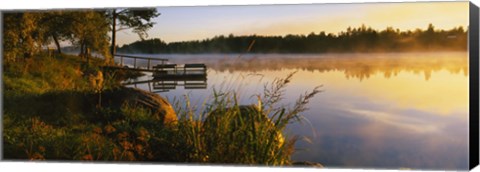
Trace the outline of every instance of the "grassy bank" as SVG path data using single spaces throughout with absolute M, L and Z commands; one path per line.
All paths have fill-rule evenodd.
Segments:
M 299 113 L 305 110 L 309 99 L 318 93 L 318 88 L 300 97 L 292 107 L 277 106 L 286 85 L 292 76 L 276 80 L 265 91 L 264 95 L 259 95 L 258 104 L 247 106 L 239 106 L 234 92 L 214 92 L 214 99 L 208 101 L 204 106 L 201 114 L 196 114 L 187 99 L 172 103 L 178 119 L 167 123 L 148 108 L 129 103 L 105 104 L 106 100 L 113 99 L 117 92 L 123 90 L 119 83 L 128 74 L 120 72 L 100 70 L 101 59 L 91 59 L 89 66 L 77 56 L 58 55 L 50 56 L 44 54 L 13 63 L 4 64 L 3 80 L 4 84 L 4 97 L 3 132 L 4 158 L 12 160 L 78 160 L 123 161 L 218 163 L 278 165 L 288 165 L 292 163 L 290 158 L 296 138 L 284 136 L 282 132 L 288 123 L 299 119 Z M 99 82 L 99 75 L 103 76 Z

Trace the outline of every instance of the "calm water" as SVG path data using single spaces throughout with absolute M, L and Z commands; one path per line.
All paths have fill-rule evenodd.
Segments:
M 262 92 L 264 83 L 272 82 L 274 78 L 281 78 L 292 72 L 297 71 L 292 81 L 287 87 L 284 104 L 292 104 L 299 95 L 319 85 L 323 85 L 322 90 L 309 104 L 309 110 L 302 114 L 307 120 L 302 123 L 291 124 L 285 134 L 307 136 L 312 142 L 301 140 L 296 143 L 297 150 L 293 156 L 293 160 L 319 162 L 328 167 L 441 169 L 456 169 L 467 170 L 468 163 L 468 54 L 461 52 L 451 52 L 447 53 L 392 53 L 370 54 L 288 55 L 269 54 L 241 55 L 155 55 L 159 57 L 170 59 L 170 63 L 205 63 L 208 67 L 207 89 L 185 89 L 181 86 L 159 94 L 171 100 L 175 97 L 180 98 L 187 93 L 194 104 L 201 105 L 205 99 L 211 96 L 212 89 L 235 90 L 239 93 L 242 104 L 256 103 L 256 99 L 250 96 Z M 152 89 L 146 84 L 137 84 L 137 88 Z M 148 81 L 149 77 L 143 77 L 139 79 Z

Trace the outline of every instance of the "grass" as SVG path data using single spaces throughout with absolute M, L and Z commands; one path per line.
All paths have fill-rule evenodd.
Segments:
M 283 165 L 291 165 L 291 158 L 290 157 L 294 150 L 294 145 L 297 137 L 286 138 L 282 133 L 288 124 L 296 120 L 300 120 L 300 113 L 305 110 L 309 99 L 319 92 L 319 87 L 315 88 L 313 91 L 299 97 L 298 101 L 290 108 L 277 105 L 282 98 L 286 86 L 290 81 L 294 74 L 290 74 L 285 79 L 277 79 L 270 85 L 266 85 L 263 95 L 257 95 L 258 99 L 258 104 L 254 105 L 240 105 L 237 100 L 237 96 L 236 92 L 229 91 L 225 92 L 218 92 L 214 91 L 213 99 L 203 106 L 203 113 L 199 115 L 195 113 L 195 108 L 191 107 L 187 97 L 185 101 L 177 101 L 176 106 L 179 117 L 178 132 L 181 133 L 179 137 L 186 139 L 182 144 L 190 150 L 189 161 L 196 162 L 201 162 L 229 164 Z
M 154 116 L 150 110 L 124 102 L 120 107 L 98 106 L 98 96 L 101 92 L 119 87 L 118 81 L 121 74 L 103 70 L 103 79 L 100 90 L 91 87 L 91 76 L 100 71 L 98 65 L 102 62 L 94 60 L 91 65 L 83 65 L 78 57 L 62 55 L 53 57 L 40 56 L 13 64 L 6 64 L 4 70 L 4 91 L 3 140 L 5 159 L 32 160 L 44 160 L 125 161 L 213 163 L 231 164 L 270 165 L 292 165 L 290 157 L 294 150 L 296 137 L 285 137 L 282 132 L 288 124 L 301 119 L 300 113 L 305 110 L 309 100 L 320 91 L 318 87 L 300 97 L 292 107 L 277 105 L 282 98 L 286 86 L 291 80 L 293 73 L 282 79 L 277 79 L 269 85 L 265 85 L 265 92 L 258 96 L 258 103 L 254 105 L 240 105 L 237 100 L 237 94 L 233 91 L 214 91 L 213 98 L 204 104 L 200 113 L 191 105 L 188 99 L 173 102 L 178 117 L 177 121 L 168 125 L 161 125 L 162 121 Z

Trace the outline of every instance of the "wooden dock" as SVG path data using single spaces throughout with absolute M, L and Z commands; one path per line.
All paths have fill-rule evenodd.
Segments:
M 153 76 L 155 78 L 162 79 L 169 79 L 194 80 L 198 78 L 202 79 L 206 78 L 207 72 L 207 70 L 206 65 L 202 64 L 185 64 L 182 66 L 180 66 L 176 64 L 160 64 L 162 65 L 157 65 L 152 68 L 154 69 Z
M 114 60 L 116 60 L 117 64 L 116 66 L 104 66 L 107 68 L 113 69 L 134 70 L 132 71 L 151 72 L 154 79 L 146 81 L 140 81 L 124 83 L 124 85 L 132 85 L 136 87 L 138 83 L 139 84 L 148 84 L 149 90 L 152 92 L 163 92 L 168 91 L 174 89 L 178 86 L 182 86 L 186 89 L 207 89 L 207 68 L 205 64 L 185 64 L 181 65 L 175 64 L 168 64 L 168 59 L 158 58 L 141 57 L 128 55 L 118 55 L 118 54 L 114 56 Z M 129 66 L 124 64 L 127 60 L 130 60 Z
M 136 56 L 115 54 L 114 59 L 118 64 L 114 66 L 105 66 L 106 68 L 117 69 L 121 69 L 137 71 L 146 72 L 152 72 L 152 76 L 156 78 L 167 78 L 171 79 L 178 78 L 189 78 L 206 77 L 207 69 L 206 64 L 186 64 L 182 65 L 174 64 L 168 64 L 168 59 L 160 58 L 142 57 Z M 125 63 L 128 59 L 131 63 L 129 64 Z
M 156 65 L 162 65 L 167 63 L 168 59 L 160 58 L 145 57 L 126 55 L 116 54 L 112 57 L 117 61 L 117 66 L 107 66 L 110 68 L 115 68 L 132 70 L 137 71 L 148 72 L 152 72 L 154 71 L 153 66 Z M 132 62 L 131 63 L 129 67 L 126 62 L 127 60 Z

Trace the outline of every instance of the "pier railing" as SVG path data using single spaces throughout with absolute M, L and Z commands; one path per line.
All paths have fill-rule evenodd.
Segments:
M 116 54 L 114 55 L 114 59 L 117 64 L 116 66 L 105 66 L 106 68 L 128 70 L 140 71 L 145 72 L 152 72 L 153 79 L 148 81 L 142 81 L 128 82 L 123 85 L 132 85 L 136 87 L 138 83 L 139 84 L 147 84 L 151 92 L 153 86 L 153 91 L 162 92 L 168 91 L 174 89 L 178 86 L 182 86 L 186 89 L 207 89 L 207 65 L 198 63 L 180 65 L 174 64 L 167 64 L 168 59 L 159 58 L 141 57 L 137 56 Z M 126 62 L 125 64 L 126 59 L 130 59 L 128 64 L 133 66 L 126 67 Z M 138 61 L 142 61 L 147 61 L 140 65 Z
M 133 59 L 133 69 L 137 69 L 142 70 L 151 71 L 155 70 L 153 68 L 154 65 L 158 65 L 159 64 L 154 64 L 151 62 L 156 62 L 160 61 L 161 66 L 162 65 L 165 65 L 168 60 L 169 59 L 160 58 L 142 57 L 129 55 L 115 54 L 114 56 L 114 60 L 117 59 L 118 59 L 120 66 L 124 66 L 125 64 L 125 60 L 128 59 Z M 137 65 L 137 61 L 145 61 L 147 62 L 146 66 L 143 66 Z

